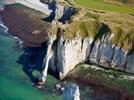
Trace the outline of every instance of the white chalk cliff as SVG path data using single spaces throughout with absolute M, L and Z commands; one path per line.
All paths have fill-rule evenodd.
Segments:
M 50 15 L 51 11 L 51 9 L 50 11 L 48 5 L 47 5 L 43 3 L 39 1 L 41 0 L 5 0 L 5 1 L 6 4 L 10 4 L 19 3 L 24 5 L 33 9 L 35 9 L 41 12 L 47 14 L 45 15 Z
M 134 73 L 134 53 L 133 49 L 132 52 L 128 54 L 123 49 L 113 45 L 112 42 L 111 37 L 114 33 L 111 34 L 107 33 L 104 34 L 96 40 L 93 40 L 93 39 L 89 37 L 85 38 L 84 39 L 79 36 L 78 36 L 72 40 L 68 40 L 63 38 L 62 33 L 57 33 L 58 36 L 54 39 L 53 37 L 52 51 L 54 52 L 52 57 L 50 58 L 49 63 L 49 67 L 54 71 L 58 71 L 59 73 L 60 79 L 61 79 L 65 78 L 69 71 L 70 71 L 75 68 L 75 66 L 81 62 L 89 62 L 98 66 L 106 67 L 107 68 L 111 68 L 128 72 L 133 73 Z

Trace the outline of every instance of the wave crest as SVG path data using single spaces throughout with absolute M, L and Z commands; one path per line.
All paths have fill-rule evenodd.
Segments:
M 9 31 L 8 27 L 1 23 L 0 24 L 0 30 L 4 32 L 4 33 L 8 33 L 8 29 Z

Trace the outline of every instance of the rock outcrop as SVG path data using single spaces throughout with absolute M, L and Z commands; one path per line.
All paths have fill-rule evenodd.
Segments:
M 73 83 L 74 84 L 67 85 L 63 91 L 63 93 L 62 100 L 80 100 L 79 86 L 77 86 L 77 85 Z
M 134 73 L 134 61 L 133 63 L 134 57 L 134 50 L 132 49 L 133 50 L 129 53 L 126 52 L 123 48 L 113 45 L 112 40 L 112 38 L 111 38 L 114 33 L 109 33 L 110 31 L 108 28 L 103 34 L 96 39 L 92 39 L 91 37 L 81 38 L 83 37 L 78 36 L 71 40 L 65 39 L 63 36 L 63 34 L 65 34 L 60 31 L 57 32 L 57 37 L 53 38 L 54 42 L 53 40 L 52 48 L 53 52 L 54 52 L 52 57 L 49 61 L 50 70 L 51 68 L 54 72 L 56 71 L 59 73 L 60 79 L 66 78 L 65 77 L 69 71 L 71 71 L 75 66 L 81 62 L 87 62 L 91 64 L 95 64 L 95 65 L 104 67 L 108 68 L 112 68 L 118 70 L 126 71 L 127 72 Z M 104 27 L 108 25 L 101 26 Z M 100 29 L 101 31 L 101 28 Z
M 66 21 L 70 20 L 71 16 L 75 14 L 77 12 L 75 8 L 68 6 L 64 6 L 59 4 L 58 6 L 57 4 L 57 8 L 58 8 L 55 13 L 56 13 L 56 14 L 59 18 L 60 16 L 59 21 L 65 24 Z

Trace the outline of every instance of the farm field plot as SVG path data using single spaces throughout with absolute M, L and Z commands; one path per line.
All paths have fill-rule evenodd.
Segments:
M 127 13 L 134 14 L 134 6 L 125 5 L 125 4 L 120 5 L 116 4 L 112 3 L 114 4 L 110 3 L 104 2 L 104 0 L 74 0 L 75 3 L 79 5 L 84 7 L 93 9 L 98 10 L 109 11 L 114 12 Z

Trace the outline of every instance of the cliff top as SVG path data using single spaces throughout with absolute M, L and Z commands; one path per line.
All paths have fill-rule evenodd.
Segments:
M 121 12 L 117 10 L 113 11 L 102 10 L 94 9 L 89 9 L 90 7 L 83 6 L 79 6 L 75 3 L 77 3 L 77 1 L 82 2 L 81 5 L 83 5 L 83 3 L 88 3 L 86 4 L 91 5 L 89 4 L 92 0 L 85 1 L 73 0 L 66 0 L 67 1 L 74 6 L 79 9 L 80 9 L 77 14 L 71 17 L 71 21 L 65 25 L 61 25 L 61 27 L 64 31 L 64 33 L 62 34 L 65 40 L 72 39 L 79 36 L 83 38 L 89 37 L 93 39 L 98 38 L 99 40 L 99 36 L 103 35 L 104 34 L 110 34 L 112 44 L 118 46 L 118 47 L 122 47 L 125 51 L 129 51 L 133 49 L 134 45 L 134 18 L 133 14 L 128 14 L 131 12 Z M 128 5 L 123 4 L 120 6 L 124 8 L 122 9 L 128 9 L 124 7 L 127 6 L 129 10 L 129 8 L 133 9 L 134 8 Z M 94 3 L 100 1 L 102 1 L 103 0 L 98 0 L 98 1 L 94 1 Z M 104 29 L 102 31 L 100 34 L 100 29 Z M 112 5 L 111 8 L 115 6 L 118 6 L 116 5 Z M 53 32 L 57 32 L 55 28 Z M 104 26 L 107 26 L 105 29 Z M 133 13 L 134 9 L 132 12 Z
M 82 7 L 94 10 L 101 11 L 114 12 L 125 13 L 134 14 L 134 1 L 132 0 L 83 0 L 85 1 L 79 0 L 64 0 L 66 1 L 73 5 L 80 7 Z

